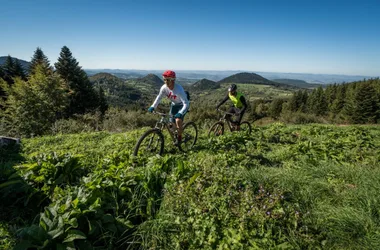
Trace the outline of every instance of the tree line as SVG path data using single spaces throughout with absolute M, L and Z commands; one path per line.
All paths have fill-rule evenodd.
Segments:
M 299 90 L 294 93 L 291 98 L 277 98 L 268 103 L 262 99 L 254 102 L 253 116 L 262 117 L 269 116 L 276 119 L 284 118 L 287 116 L 297 117 L 297 115 L 309 115 L 309 117 L 317 117 L 322 118 L 331 123 L 367 124 L 373 124 L 380 123 L 380 82 L 379 78 L 372 79 L 347 83 L 328 85 L 325 89 L 321 86 L 312 90 Z
M 108 108 L 108 105 L 102 88 L 96 89 L 90 82 L 87 75 L 73 55 L 68 47 L 64 46 L 61 50 L 59 57 L 53 68 L 47 57 L 39 46 L 35 51 L 28 69 L 24 69 L 18 59 L 14 59 L 9 55 L 6 59 L 4 65 L 0 66 L 0 117 L 1 125 L 0 130 L 7 131 L 11 134 L 28 136 L 45 134 L 51 127 L 54 122 L 60 119 L 67 119 L 81 114 L 98 112 L 102 116 Z

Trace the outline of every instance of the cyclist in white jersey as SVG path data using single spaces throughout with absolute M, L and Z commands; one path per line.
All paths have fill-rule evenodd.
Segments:
M 149 112 L 153 112 L 157 107 L 164 96 L 170 99 L 171 103 L 170 115 L 174 115 L 175 121 L 178 131 L 178 143 L 180 143 L 182 139 L 182 130 L 183 120 L 189 108 L 189 101 L 186 93 L 181 85 L 175 83 L 176 75 L 175 71 L 167 70 L 162 75 L 165 83 L 160 89 L 160 91 L 155 100 L 153 104 L 148 109 Z

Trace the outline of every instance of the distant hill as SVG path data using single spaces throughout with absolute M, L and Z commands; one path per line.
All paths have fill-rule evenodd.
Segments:
M 103 70 L 89 69 L 85 69 L 85 71 L 89 77 L 90 76 L 100 73 L 108 73 L 123 79 L 135 79 L 140 78 L 146 74 L 144 74 L 133 72 L 124 72 L 120 70 L 106 70 L 108 69 Z
M 290 86 L 286 84 L 271 81 L 257 74 L 253 73 L 250 73 L 244 72 L 242 73 L 238 73 L 225 78 L 219 81 L 218 83 L 222 84 L 223 83 L 238 83 L 253 84 L 270 85 L 278 87 L 293 87 L 295 86 Z
M 206 90 L 216 89 L 220 87 L 220 83 L 218 83 L 214 81 L 209 80 L 204 78 L 205 79 L 200 80 L 196 82 L 192 85 L 191 85 L 190 89 L 197 91 L 201 91 Z
M 149 74 L 144 77 L 136 79 L 137 84 L 141 83 L 145 84 L 150 85 L 156 89 L 158 89 L 164 84 L 163 80 L 156 75 L 154 74 Z
M 99 73 L 89 77 L 90 82 L 97 88 L 102 87 L 105 93 L 106 98 L 110 106 L 116 106 L 123 107 L 132 104 L 136 104 L 136 101 L 141 102 L 143 101 L 144 97 L 143 93 L 138 89 L 132 86 L 127 85 L 124 79 L 119 78 L 111 74 L 107 73 Z
M 113 75 L 108 73 L 97 73 L 97 74 L 90 76 L 89 77 L 90 81 L 94 82 L 97 81 L 118 81 L 122 82 L 122 80 L 116 76 Z
M 27 71 L 28 70 L 30 66 L 30 62 L 26 61 L 13 57 L 12 58 L 11 56 L 12 60 L 18 59 L 24 69 L 25 70 Z M 5 64 L 7 56 L 1 56 L 0 59 L 0 65 L 1 65 Z
M 315 88 L 322 85 L 318 84 L 315 84 L 306 82 L 306 81 L 295 79 L 272 79 L 272 81 L 279 83 L 285 84 L 302 88 Z
M 253 73 L 242 72 L 244 73 L 238 73 L 227 77 L 219 81 L 219 83 L 245 83 L 260 84 L 264 84 L 269 85 L 273 84 L 273 82 L 257 74 Z

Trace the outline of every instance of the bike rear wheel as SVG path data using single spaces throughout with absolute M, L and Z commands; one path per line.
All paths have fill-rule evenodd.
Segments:
M 198 135 L 198 131 L 196 126 L 194 122 L 189 122 L 184 124 L 183 129 L 182 135 L 182 139 L 181 143 L 179 143 L 178 147 L 181 151 L 186 152 L 192 149 L 193 147 L 196 143 Z
M 250 123 L 246 121 L 244 121 L 240 123 L 240 127 L 239 132 L 241 132 L 247 135 L 250 135 L 252 130 L 251 127 Z
M 211 138 L 219 136 L 224 134 L 224 123 L 219 121 L 212 125 L 208 133 L 208 137 Z
M 162 155 L 164 150 L 164 137 L 161 131 L 157 129 L 153 129 L 146 131 L 140 138 L 137 143 L 134 150 L 134 156 L 145 156 Z

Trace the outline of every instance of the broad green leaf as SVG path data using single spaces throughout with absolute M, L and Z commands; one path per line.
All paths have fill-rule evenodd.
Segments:
M 86 239 L 86 235 L 82 232 L 78 230 L 71 230 L 69 231 L 67 236 L 63 242 L 63 243 L 68 242 L 72 242 L 77 239 Z

